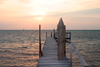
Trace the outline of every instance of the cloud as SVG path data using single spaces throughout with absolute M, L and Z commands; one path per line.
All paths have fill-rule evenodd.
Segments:
M 40 17 L 44 17 L 41 15 L 25 15 L 27 16 L 23 16 L 13 17 L 16 18 L 25 18 L 23 19 L 27 18 L 31 18 Z
M 85 0 L 83 1 L 81 1 L 77 4 L 84 6 L 84 8 L 89 8 L 87 9 L 91 8 L 90 9 L 96 8 L 100 8 L 100 0 L 86 0 L 88 1 Z
M 100 0 L 70 0 L 68 1 L 64 1 L 62 5 L 63 5 L 64 8 L 65 6 L 65 11 L 67 12 L 69 12 L 67 11 L 72 12 L 76 11 L 89 9 L 100 8 Z M 63 10 L 64 10 L 64 9 L 63 8 Z M 69 11 L 69 10 L 70 10 L 70 11 Z
M 0 4 L 3 4 L 4 1 L 8 1 L 6 0 L 0 0 Z
M 22 25 L 22 27 L 25 22 L 27 26 L 29 24 L 31 25 L 36 23 L 37 24 L 43 24 L 46 26 L 43 28 L 51 27 L 49 26 L 53 24 L 54 24 L 54 27 L 58 22 L 60 17 L 61 19 L 61 16 L 66 24 L 67 24 L 67 22 L 71 24 L 69 25 L 70 27 L 72 23 L 73 25 L 74 23 L 73 27 L 77 22 L 77 24 L 79 23 L 81 27 L 81 22 L 85 27 L 84 21 L 85 23 L 88 19 L 88 25 L 96 21 L 97 22 L 99 21 L 100 17 L 100 1 L 98 0 L 56 0 L 58 1 L 54 0 L 0 0 L 0 4 L 3 3 L 5 4 L 0 5 L 0 24 L 3 23 L 2 25 L 9 25 L 10 22 L 10 26 L 12 24 L 16 26 L 17 25 L 23 24 Z M 40 21 L 36 18 L 40 18 L 38 17 L 42 17 L 42 20 Z M 50 25 L 48 25 L 49 23 Z M 30 24 L 31 23 L 33 24 Z M 77 28 L 77 25 L 76 26 Z
M 32 2 L 29 0 L 19 0 L 20 3 L 30 4 Z
M 100 18 L 100 8 L 95 8 L 97 9 L 90 9 L 78 11 L 72 12 L 68 12 L 62 13 L 60 12 L 56 13 L 54 12 L 50 13 L 52 17 L 53 16 L 58 17 L 56 16 L 60 17 L 63 16 L 61 17 L 66 17 L 70 18 L 68 17 L 73 18 L 71 17 L 76 18 L 80 18 L 78 17 L 85 18 Z
M 26 14 L 30 11 L 30 7 L 26 6 L 28 5 L 19 4 L 21 3 L 10 1 L 12 2 L 8 1 L 8 2 L 5 3 L 7 4 L 0 6 L 0 14 L 1 12 L 0 16 L 5 17 L 14 17 L 19 16 L 28 15 Z
M 100 14 L 100 8 L 95 8 L 97 9 L 92 9 L 84 10 L 75 12 L 73 13 L 81 14 L 89 15 L 93 14 L 91 15 L 96 14 Z

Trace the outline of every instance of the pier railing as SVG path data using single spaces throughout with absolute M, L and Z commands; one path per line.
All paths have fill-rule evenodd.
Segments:
M 83 66 L 84 67 L 89 67 L 86 63 L 77 49 L 74 43 L 74 42 L 67 41 L 69 44 L 70 42 L 70 63 L 72 67 L 72 49 L 74 48 L 75 51 L 79 59 Z
M 72 41 L 71 40 L 71 32 L 66 32 L 66 40 Z M 58 39 L 57 36 L 57 32 L 55 32 L 54 35 L 54 39 Z

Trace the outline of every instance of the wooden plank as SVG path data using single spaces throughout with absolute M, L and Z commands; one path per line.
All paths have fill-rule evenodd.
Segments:
M 59 60 L 61 61 L 55 60 L 46 60 L 42 59 L 40 60 L 38 61 L 42 63 L 46 63 L 50 62 L 48 63 L 53 62 L 58 62 L 65 63 L 69 63 L 69 61 L 65 60 Z
M 70 65 L 65 65 L 61 64 L 57 65 L 59 64 L 38 64 L 37 67 L 70 67 Z
M 57 58 L 57 56 L 50 55 L 46 55 L 42 58 L 41 59 L 54 60 L 52 59 L 57 60 L 56 56 Z M 48 58 L 48 56 L 49 56 L 49 57 Z
M 57 53 L 58 52 L 57 48 L 57 44 L 54 38 L 52 37 L 47 37 L 46 40 L 45 44 L 42 51 L 43 52 L 43 56 L 40 57 L 38 62 L 37 67 L 70 67 L 70 61 L 65 57 L 67 56 L 63 56 L 60 60 L 58 60 Z
M 49 64 L 47 65 L 52 64 L 62 65 L 60 64 L 64 65 L 67 65 L 71 63 L 67 63 L 59 62 L 47 62 L 49 63 L 45 62 L 46 63 L 42 62 L 38 64 L 45 64 L 43 65 Z

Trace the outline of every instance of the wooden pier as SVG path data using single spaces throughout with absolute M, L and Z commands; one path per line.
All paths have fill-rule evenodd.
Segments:
M 54 33 L 52 38 L 52 34 L 51 32 L 51 37 L 47 37 L 47 31 L 46 34 L 46 38 L 42 51 L 41 48 L 41 27 L 39 24 L 39 60 L 37 66 L 38 67 L 72 67 L 72 49 L 73 47 L 75 51 L 80 60 L 83 65 L 83 67 L 88 67 L 88 66 L 77 49 L 74 43 L 72 42 L 71 41 L 71 32 L 66 32 L 65 26 L 62 20 L 62 18 L 61 18 L 58 25 L 57 26 L 57 31 L 56 33 L 54 29 Z M 69 60 L 66 56 L 66 42 L 69 43 L 70 43 L 70 58 Z
M 59 61 L 58 58 L 57 54 L 58 52 L 57 43 L 53 37 L 47 37 L 47 38 L 44 45 L 42 52 L 43 52 L 43 56 L 40 57 L 38 62 L 37 67 L 72 67 L 70 65 L 70 61 L 65 57 L 67 56 L 62 57 Z

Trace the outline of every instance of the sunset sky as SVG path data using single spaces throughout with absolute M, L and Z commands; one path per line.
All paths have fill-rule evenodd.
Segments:
M 42 29 L 47 29 L 45 30 L 51 29 L 51 30 L 55 28 L 56 29 L 60 18 L 62 17 L 63 20 L 67 30 L 100 30 L 100 0 L 0 0 L 0 30 L 23 30 L 21 29 L 30 30 L 38 30 L 38 27 L 40 23 L 42 27 Z

